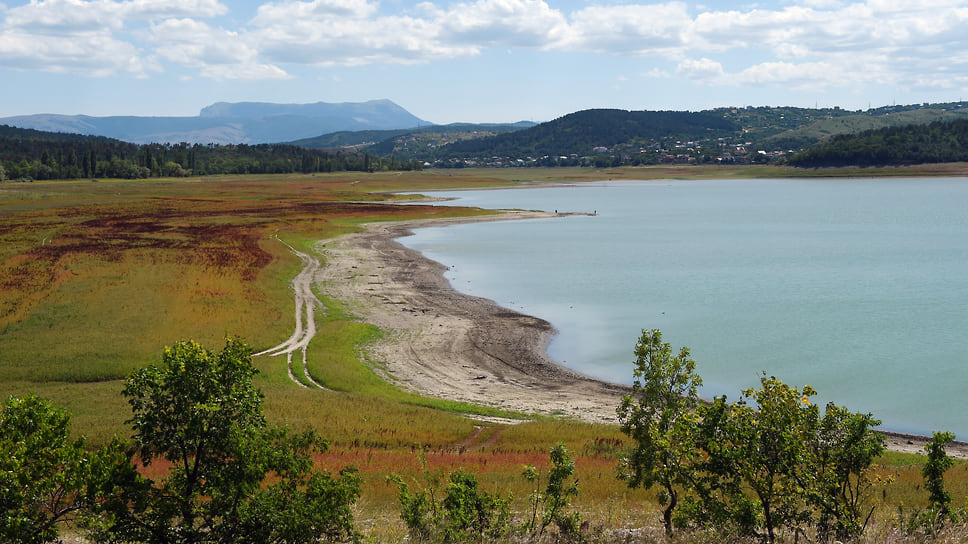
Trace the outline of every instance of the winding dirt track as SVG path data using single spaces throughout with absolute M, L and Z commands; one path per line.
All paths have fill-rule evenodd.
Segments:
M 312 290 L 312 286 L 318 275 L 321 268 L 321 261 L 310 255 L 299 251 L 289 244 L 280 239 L 277 235 L 273 235 L 274 239 L 285 245 L 304 262 L 304 267 L 298 275 L 291 282 L 294 292 L 295 302 L 295 327 L 291 336 L 284 342 L 272 348 L 256 353 L 252 356 L 268 356 L 272 357 L 285 354 L 287 359 L 288 375 L 293 382 L 302 387 L 309 387 L 307 383 L 319 389 L 326 389 L 323 385 L 313 379 L 308 370 L 307 361 L 307 349 L 310 342 L 317 332 L 315 321 L 315 311 L 317 307 L 325 310 L 325 307 Z M 302 374 L 301 379 L 294 374 L 292 359 L 295 351 L 300 351 L 302 355 Z

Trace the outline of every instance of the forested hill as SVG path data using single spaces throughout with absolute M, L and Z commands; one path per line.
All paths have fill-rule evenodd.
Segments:
M 328 148 L 365 146 L 370 153 L 382 156 L 391 156 L 394 152 L 395 140 L 399 138 L 404 141 L 423 142 L 437 146 L 461 139 L 484 137 L 501 133 L 525 129 L 535 125 L 531 122 L 522 121 L 514 124 L 482 124 L 456 123 L 444 125 L 431 125 L 410 129 L 355 131 L 342 131 L 305 139 L 288 142 L 294 145 L 311 148 Z
M 855 135 L 842 135 L 833 137 L 827 142 L 808 149 L 789 158 L 789 164 L 800 167 L 893 165 L 968 161 L 968 119 L 961 119 L 949 122 L 933 122 L 928 124 L 894 127 L 865 131 Z
M 525 130 L 497 135 L 491 138 L 458 142 L 449 145 L 441 150 L 442 154 L 455 156 L 480 154 L 500 156 L 528 154 L 534 156 L 559 155 L 587 155 L 597 148 L 609 148 L 619 144 L 650 144 L 663 138 L 680 137 L 691 139 L 696 135 L 713 136 L 733 133 L 740 128 L 733 121 L 713 112 L 637 111 L 608 109 L 596 109 L 577 112 Z
M 492 130 L 463 131 L 452 129 L 445 133 L 436 128 L 431 132 L 403 131 L 375 144 L 362 143 L 377 140 L 381 134 L 367 133 L 368 140 L 356 140 L 357 147 L 378 155 L 422 161 L 435 167 L 582 166 L 602 167 L 667 163 L 745 164 L 783 161 L 791 154 L 823 142 L 836 134 L 856 134 L 866 130 L 968 118 L 968 102 L 937 104 L 892 105 L 860 111 L 848 111 L 838 107 L 813 108 L 770 106 L 724 107 L 698 112 L 661 111 L 630 111 L 610 109 L 595 109 L 576 112 L 536 126 L 502 134 Z
M 330 151 L 279 144 L 242 145 L 160 144 L 139 145 L 103 137 L 55 133 L 0 125 L 0 180 L 34 180 L 108 177 L 129 179 L 155 177 L 175 177 L 196 175 L 276 173 L 393 170 L 415 168 L 417 163 L 399 163 L 391 159 L 384 160 L 363 152 L 342 150 Z

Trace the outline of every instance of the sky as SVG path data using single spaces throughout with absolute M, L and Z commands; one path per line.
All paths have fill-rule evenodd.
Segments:
M 314 1 L 124 0 L 0 0 L 0 117 L 40 113 L 110 115 L 192 116 L 211 103 L 251 101 L 286 103 L 351 102 L 388 98 L 427 122 L 542 122 L 591 107 L 635 110 L 699 110 L 724 106 L 765 106 L 840 107 L 853 110 L 895 104 L 968 100 L 968 0 L 769 0 L 751 3 L 730 0 L 652 2 L 631 0 L 318 0 Z

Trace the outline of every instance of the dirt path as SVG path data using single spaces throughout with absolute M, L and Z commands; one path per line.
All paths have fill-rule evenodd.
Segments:
M 317 307 L 325 310 L 325 307 L 312 290 L 312 286 L 320 272 L 321 266 L 319 259 L 297 250 L 292 246 L 280 239 L 277 235 L 273 235 L 274 239 L 285 245 L 304 262 L 304 266 L 300 273 L 292 280 L 291 284 L 293 288 L 295 300 L 295 325 L 293 333 L 286 341 L 274 347 L 254 354 L 253 356 L 268 356 L 273 357 L 285 354 L 287 359 L 288 375 L 293 382 L 302 387 L 309 387 L 306 383 L 320 389 L 326 389 L 323 385 L 314 380 L 309 372 L 307 364 L 307 347 L 317 331 L 315 320 L 315 311 Z M 293 367 L 293 352 L 301 352 L 302 360 L 301 379 L 294 374 Z

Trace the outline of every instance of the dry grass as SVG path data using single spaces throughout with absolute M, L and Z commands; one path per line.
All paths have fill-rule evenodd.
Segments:
M 705 177 L 770 177 L 833 173 L 772 168 L 649 167 L 612 170 L 510 169 L 272 177 L 223 177 L 198 180 L 48 182 L 0 185 L 0 395 L 35 392 L 72 411 L 75 432 L 87 434 L 95 445 L 127 433 L 128 407 L 120 395 L 123 378 L 133 369 L 159 360 L 162 347 L 187 337 L 216 348 L 227 334 L 242 337 L 258 349 L 274 346 L 291 334 L 293 303 L 288 283 L 302 265 L 285 247 L 271 238 L 274 233 L 302 251 L 311 251 L 313 242 L 355 230 L 363 222 L 481 212 L 448 207 L 393 206 L 381 192 L 462 187 L 486 187 L 533 181 L 599 179 L 663 179 Z M 643 531 L 610 533 L 616 540 L 662 541 L 653 493 L 627 489 L 614 475 L 617 456 L 627 442 L 615 427 L 549 419 L 507 426 L 464 418 L 462 412 L 490 413 L 485 409 L 421 398 L 401 391 L 380 380 L 359 356 L 359 346 L 381 332 L 358 321 L 338 301 L 328 301 L 320 332 L 310 347 L 311 375 L 336 391 L 305 390 L 289 382 L 282 358 L 256 358 L 268 417 L 275 423 L 314 428 L 332 442 L 330 451 L 318 459 L 321 466 L 335 470 L 348 464 L 361 468 L 367 484 L 357 511 L 362 529 L 377 542 L 403 541 L 395 488 L 386 484 L 385 477 L 393 472 L 417 483 L 425 477 L 419 458 L 422 451 L 430 471 L 444 473 L 460 467 L 478 474 L 485 490 L 514 494 L 517 509 L 523 511 L 530 487 L 520 475 L 523 465 L 547 466 L 549 450 L 560 440 L 576 455 L 581 491 L 576 506 L 595 527 L 651 527 Z M 879 475 L 894 482 L 878 491 L 877 529 L 866 541 L 926 542 L 891 531 L 891 521 L 901 507 L 907 511 L 926 505 L 917 456 L 885 455 Z M 968 464 L 960 463 L 948 473 L 948 486 L 960 506 L 968 493 Z M 939 175 L 964 174 L 965 164 L 918 170 Z M 717 537 L 698 534 L 682 542 L 715 542 Z M 913 175 L 912 169 L 893 169 L 900 175 Z

